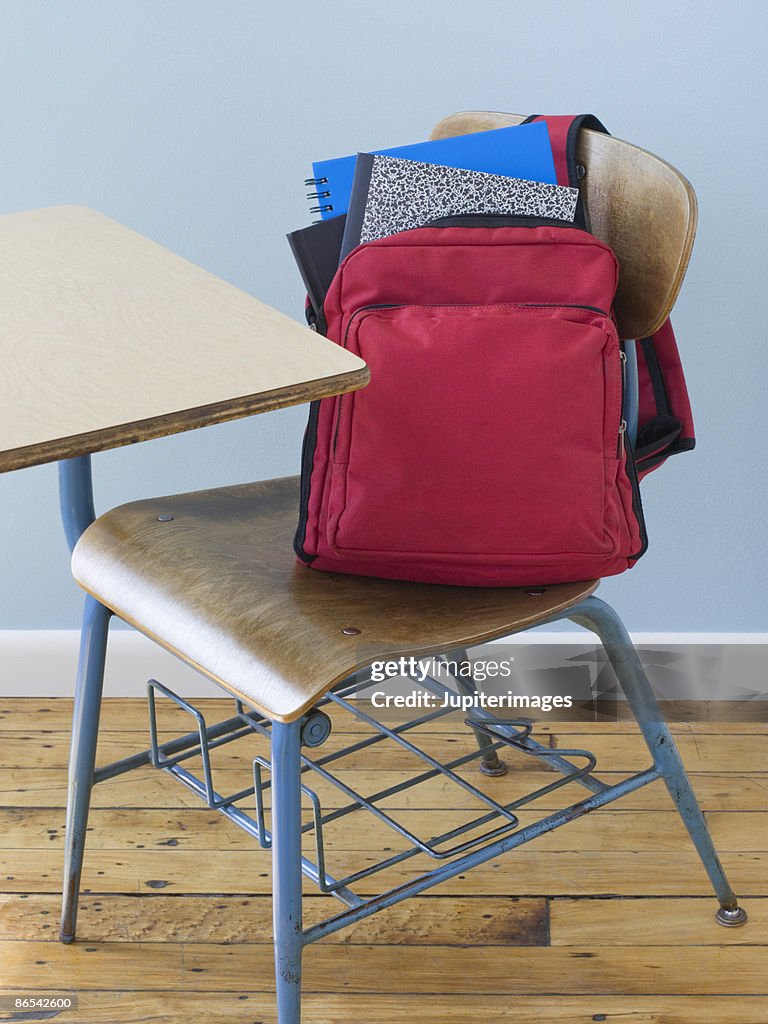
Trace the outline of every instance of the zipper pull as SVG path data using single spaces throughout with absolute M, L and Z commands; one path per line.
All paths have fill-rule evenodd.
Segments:
M 625 451 L 625 436 L 627 428 L 626 420 L 622 419 L 619 427 L 618 436 L 618 449 L 617 454 L 619 458 L 623 458 Z

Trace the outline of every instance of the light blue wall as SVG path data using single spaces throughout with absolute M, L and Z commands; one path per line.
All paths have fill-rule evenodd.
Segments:
M 652 547 L 637 568 L 603 587 L 633 629 L 766 630 L 766 353 L 765 272 L 767 135 L 765 130 L 767 6 L 760 0 L 730 3 L 605 0 L 453 3 L 439 0 L 346 3 L 238 0 L 0 0 L 0 212 L 60 203 L 85 203 L 150 236 L 288 313 L 300 314 L 303 295 L 283 234 L 308 220 L 302 185 L 311 158 L 419 140 L 442 115 L 455 110 L 594 111 L 617 134 L 665 156 L 690 176 L 700 200 L 700 228 L 694 257 L 675 315 L 695 407 L 699 440 L 697 453 L 680 457 L 643 485 Z M 101 509 L 136 497 L 295 472 L 305 411 L 295 409 L 96 456 L 97 497 Z M 50 465 L 0 477 L 0 628 L 76 626 L 80 605 L 57 522 L 55 469 Z

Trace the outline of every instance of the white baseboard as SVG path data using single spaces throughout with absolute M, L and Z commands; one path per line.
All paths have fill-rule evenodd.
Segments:
M 663 646 L 690 645 L 694 644 L 705 645 L 747 644 L 754 645 L 768 644 L 768 633 L 730 632 L 664 632 L 632 631 L 630 635 L 634 644 L 639 646 L 656 645 Z M 502 644 L 523 642 L 532 644 L 557 643 L 566 644 L 583 643 L 591 635 L 584 630 L 572 631 L 556 631 L 540 629 L 536 629 L 521 632 L 512 637 L 490 642 Z
M 0 697 L 19 696 L 50 697 L 72 696 L 78 659 L 79 630 L 0 630 Z M 223 696 L 222 690 L 141 634 L 129 629 L 112 629 L 110 633 L 105 674 L 104 695 L 114 697 L 146 697 L 146 680 L 156 677 L 181 695 L 190 697 Z
M 78 656 L 79 634 L 77 630 L 0 630 L 0 697 L 55 697 L 72 695 Z M 104 695 L 116 697 L 143 697 L 146 693 L 146 681 L 153 676 L 185 697 L 222 696 L 223 691 L 139 633 L 128 629 L 113 629 L 110 634 Z M 631 634 L 635 644 L 669 646 L 685 644 L 768 644 L 768 633 L 658 633 L 639 632 Z M 530 643 L 583 644 L 587 635 L 583 632 L 556 632 L 533 630 L 518 634 L 504 643 Z M 717 696 L 726 699 L 735 695 L 724 691 Z

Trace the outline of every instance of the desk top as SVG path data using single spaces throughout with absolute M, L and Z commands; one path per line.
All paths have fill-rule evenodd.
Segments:
M 0 216 L 0 472 L 110 448 L 357 389 L 368 381 L 368 370 L 360 359 L 286 316 L 159 245 L 84 206 L 62 206 Z

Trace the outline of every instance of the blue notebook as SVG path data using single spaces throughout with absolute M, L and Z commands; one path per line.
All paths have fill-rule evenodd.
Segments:
M 466 169 L 555 184 L 557 180 L 546 122 L 532 123 L 408 145 L 375 152 L 380 154 L 432 164 Z M 317 190 L 307 196 L 313 200 L 313 212 L 319 212 L 324 220 L 347 212 L 357 156 L 352 155 L 313 163 L 314 178 L 306 181 Z

